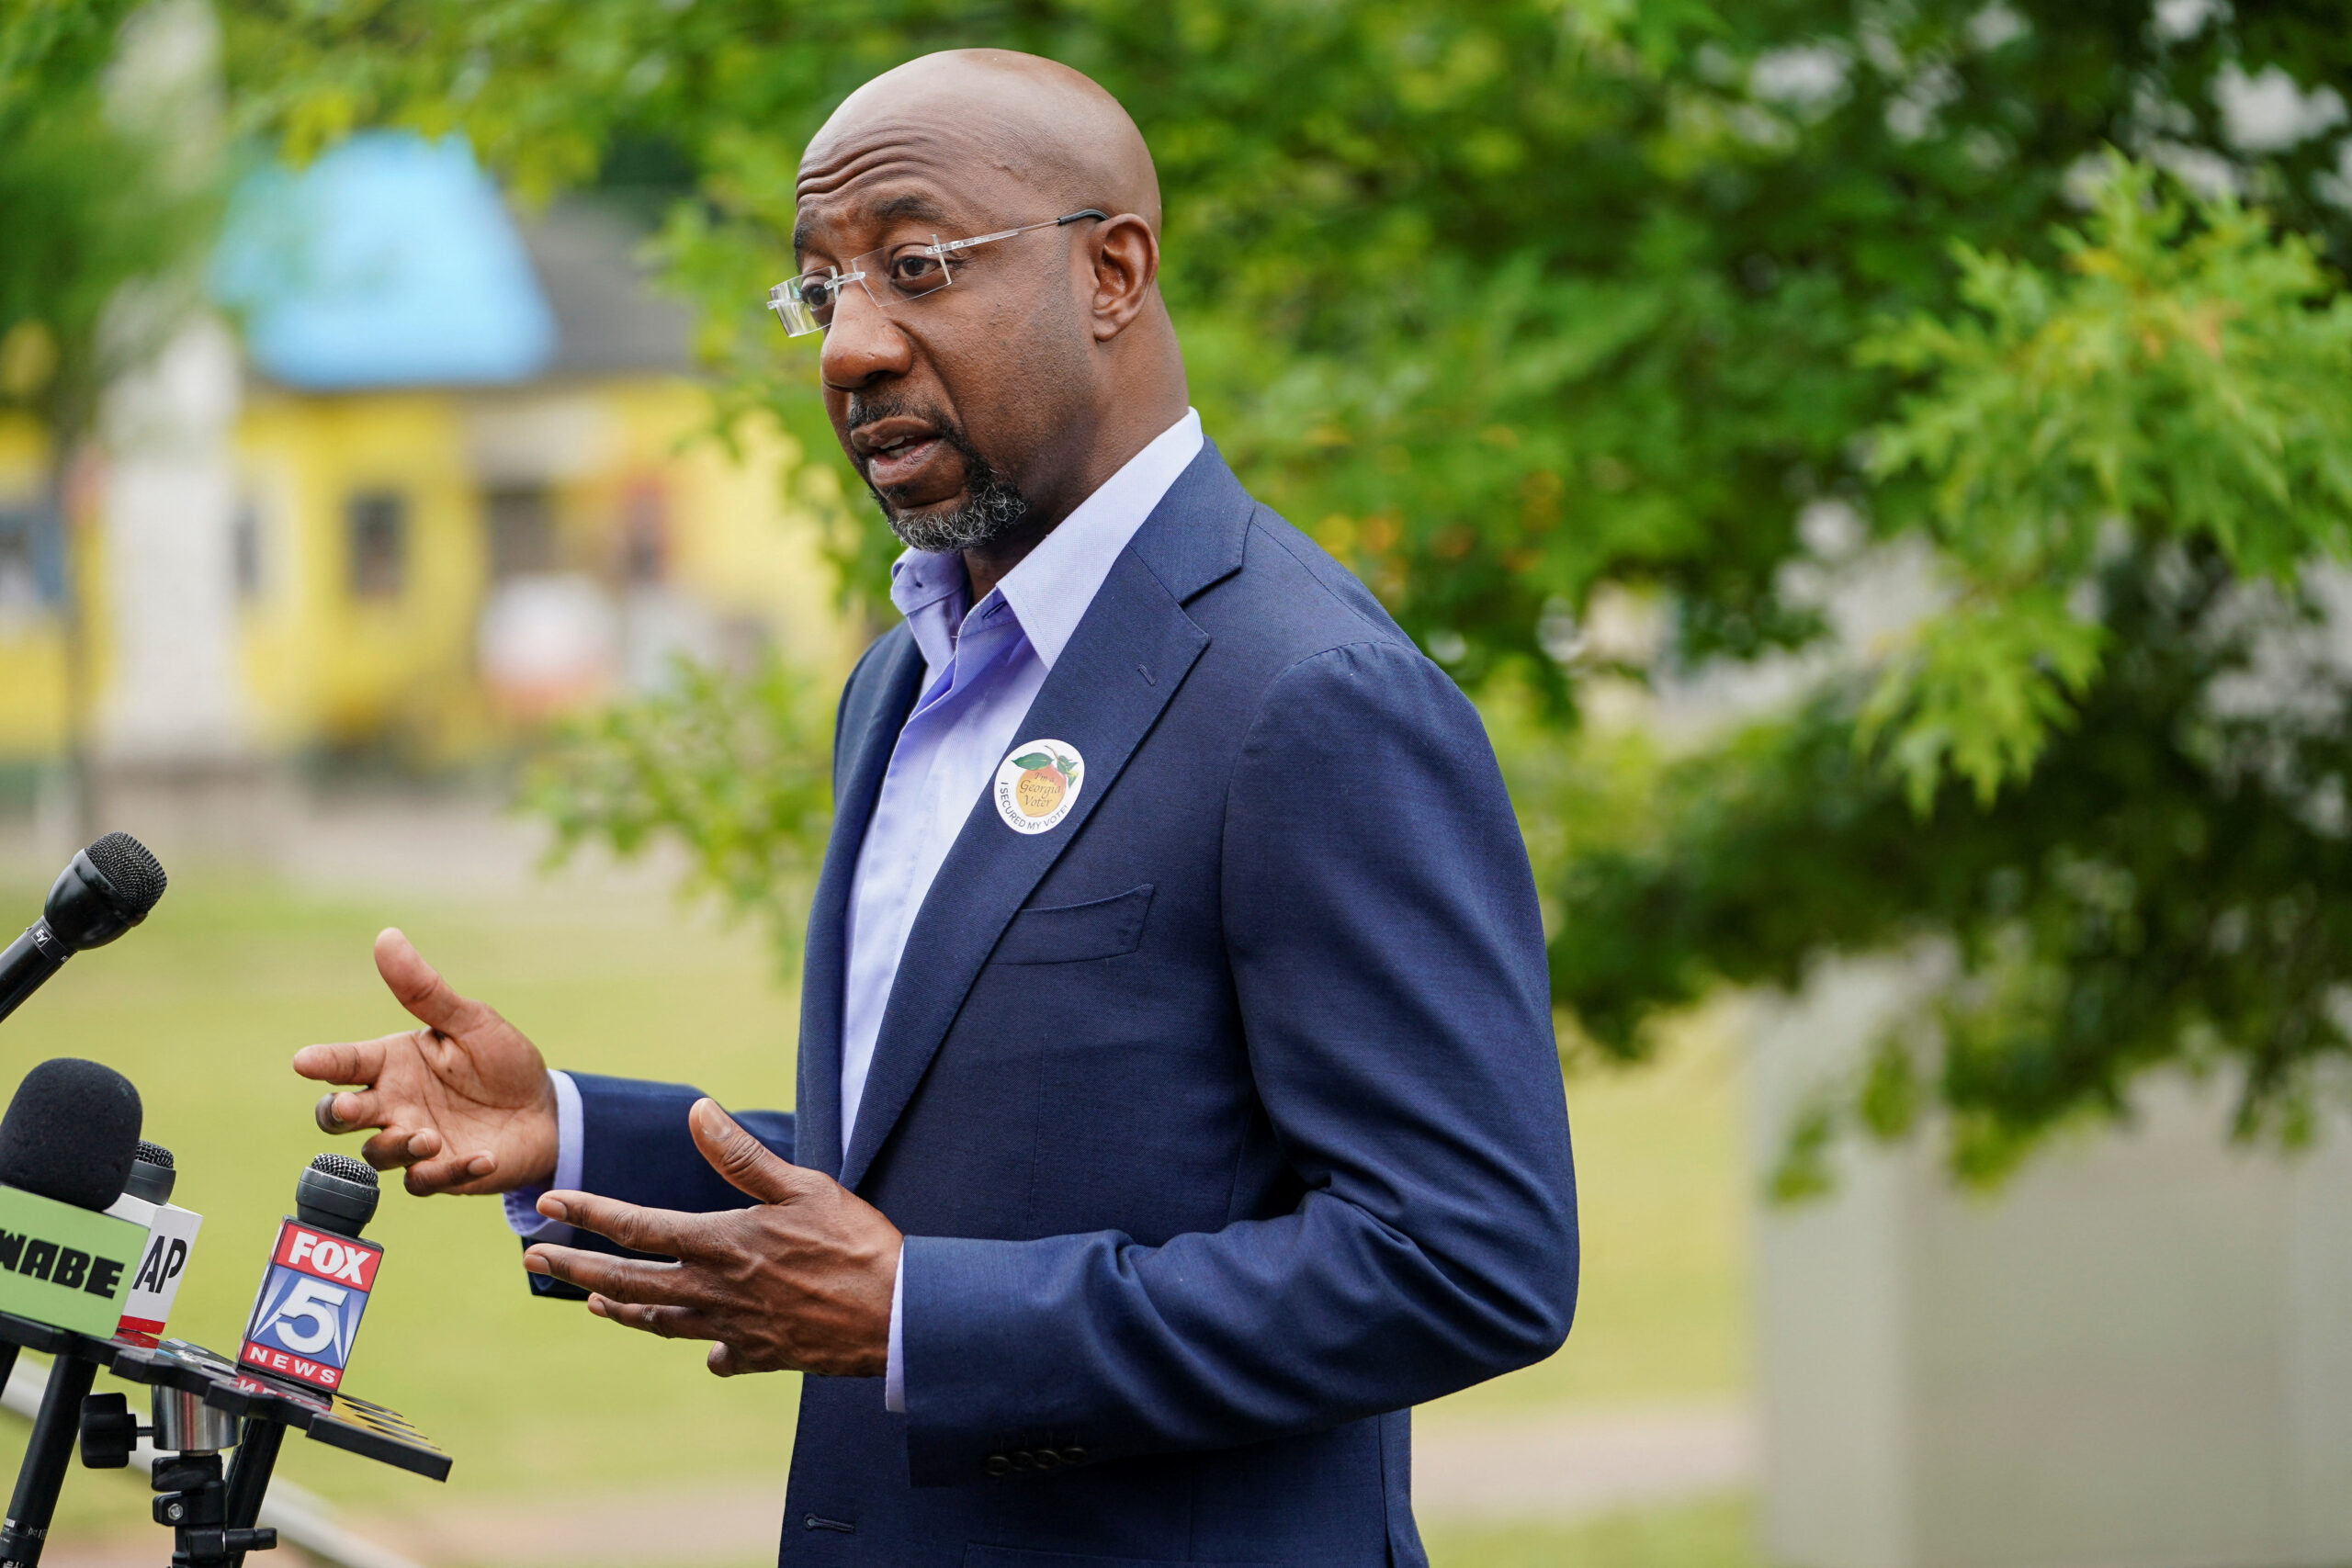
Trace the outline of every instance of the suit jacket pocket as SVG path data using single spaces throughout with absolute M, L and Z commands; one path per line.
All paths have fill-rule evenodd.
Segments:
M 1022 909 L 1016 913 L 990 957 L 993 963 L 1027 964 L 1062 963 L 1110 958 L 1130 953 L 1139 947 L 1155 887 L 1148 883 L 1114 897 L 1077 905 Z

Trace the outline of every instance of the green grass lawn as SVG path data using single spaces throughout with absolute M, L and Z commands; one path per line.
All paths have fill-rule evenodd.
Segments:
M 1751 1506 L 1744 1496 L 1628 1511 L 1574 1525 L 1506 1525 L 1488 1528 L 1440 1527 L 1424 1531 L 1433 1568 L 1758 1568 Z
M 182 870 L 151 921 L 112 949 L 81 957 L 4 1027 L 2 1077 L 53 1055 L 88 1055 L 125 1071 L 143 1091 L 148 1134 L 176 1151 L 180 1201 L 208 1216 L 172 1328 L 216 1347 L 233 1345 L 277 1221 L 307 1157 L 331 1145 L 310 1122 L 314 1091 L 286 1066 L 300 1044 L 380 1033 L 407 1022 L 373 975 L 368 944 L 380 925 L 400 923 L 461 990 L 492 1001 L 539 1042 L 554 1065 L 693 1081 L 733 1105 L 788 1104 L 797 1007 L 755 932 L 721 931 L 669 900 L 560 878 L 534 892 L 485 898 L 412 894 L 322 897 L 195 865 Z M 504 1495 L 776 1473 L 789 1445 L 797 1381 L 783 1375 L 720 1382 L 702 1371 L 700 1347 L 653 1340 L 526 1294 L 516 1246 L 490 1201 L 411 1198 L 393 1188 L 370 1234 L 389 1249 L 350 1375 L 352 1391 L 400 1408 L 454 1455 L 451 1493 Z M 1430 1420 L 1474 1420 L 1563 1405 L 1732 1398 L 1746 1385 L 1734 1103 L 1728 1055 L 1702 1039 L 1648 1074 L 1572 1082 L 1585 1230 L 1584 1301 L 1569 1348 L 1547 1363 L 1442 1403 Z M 1728 1564 L 1739 1510 L 1729 1503 L 1549 1532 L 1436 1536 L 1432 1544 L 1450 1564 L 1588 1562 L 1600 1568 Z M 429 1506 L 432 1483 L 297 1440 L 287 1447 L 284 1472 L 338 1501 L 370 1510 Z M 69 1531 L 129 1527 L 146 1518 L 146 1495 L 130 1481 L 74 1472 L 60 1524 Z M 0 1424 L 0 1462 L 12 1473 L 24 1427 Z M 0 889 L 0 908 L 34 908 L 38 889 Z

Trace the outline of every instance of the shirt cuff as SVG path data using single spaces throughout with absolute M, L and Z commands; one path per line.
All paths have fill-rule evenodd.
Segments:
M 891 1312 L 888 1330 L 885 1385 L 885 1413 L 902 1414 L 906 1411 L 903 1382 L 902 1316 L 904 1289 L 905 1248 L 902 1242 L 894 1284 Z
M 535 1210 L 537 1198 L 551 1190 L 579 1190 L 584 1164 L 582 1100 L 575 1082 L 568 1073 L 550 1069 L 548 1076 L 556 1098 L 559 1151 L 551 1186 L 519 1189 L 503 1195 L 504 1216 L 512 1230 L 526 1240 L 568 1245 L 575 1234 L 569 1224 L 548 1220 Z

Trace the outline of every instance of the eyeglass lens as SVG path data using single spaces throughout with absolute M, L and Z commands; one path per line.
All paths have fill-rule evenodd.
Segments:
M 942 289 L 953 283 L 953 271 L 935 237 L 928 242 L 904 242 L 854 257 L 844 270 L 804 273 L 773 289 L 769 302 L 790 335 L 800 336 L 830 327 L 842 288 L 855 282 L 877 306 L 885 308 Z

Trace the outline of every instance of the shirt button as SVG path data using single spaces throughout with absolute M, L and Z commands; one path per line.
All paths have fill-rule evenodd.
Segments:
M 1088 1458 L 1087 1451 L 1082 1446 L 1071 1445 L 1060 1450 L 1057 1456 L 1062 1462 L 1073 1465 L 1081 1464 Z
M 1028 1450 L 1017 1450 L 1012 1456 L 1012 1462 L 1015 1470 L 1024 1472 L 1037 1468 L 1037 1460 L 1034 1453 Z
M 1035 1462 L 1040 1471 L 1049 1471 L 1058 1468 L 1063 1462 L 1061 1455 L 1056 1450 L 1050 1448 L 1042 1448 L 1035 1451 Z
M 1012 1468 L 1012 1462 L 1004 1454 L 991 1454 L 983 1461 L 982 1467 L 985 1473 L 990 1476 L 1002 1476 L 1010 1473 Z

